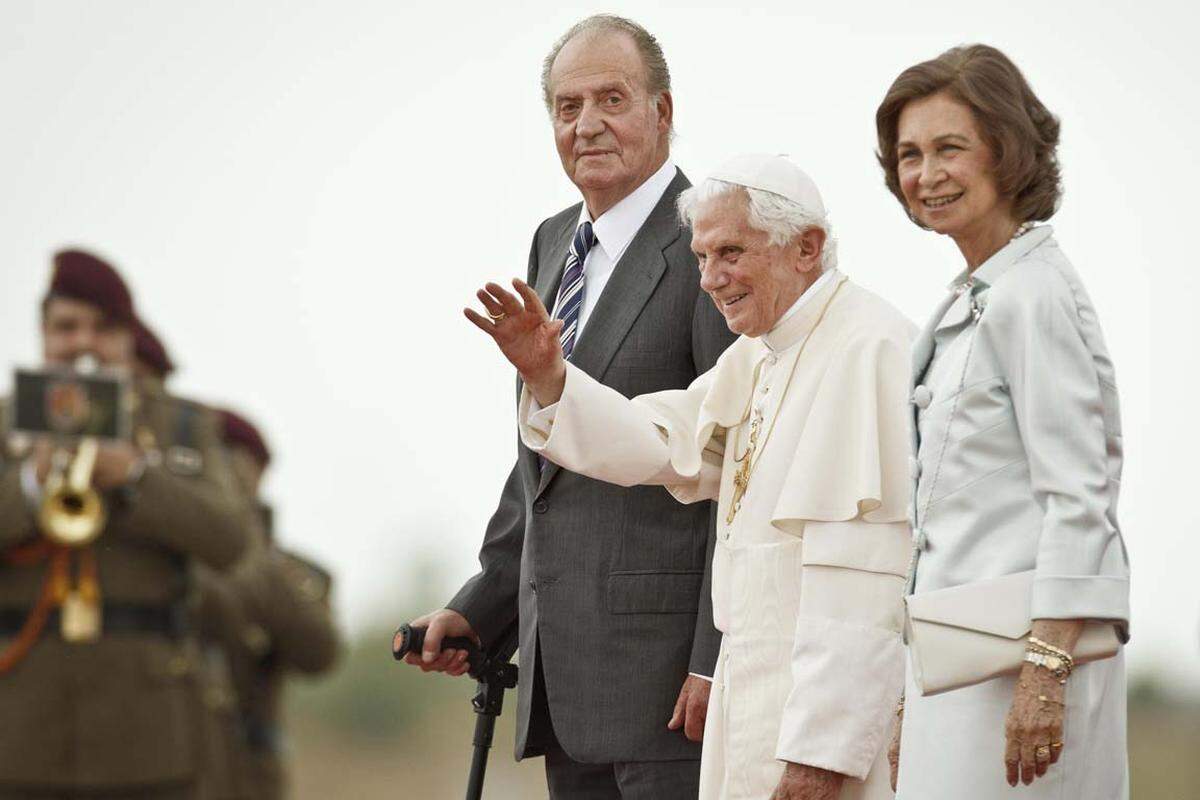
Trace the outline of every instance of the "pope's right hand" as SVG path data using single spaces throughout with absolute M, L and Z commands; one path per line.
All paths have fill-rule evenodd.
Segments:
M 566 369 L 559 338 L 563 320 L 552 320 L 536 292 L 520 279 L 513 279 L 516 296 L 495 283 L 489 283 L 476 294 L 487 313 L 486 317 L 471 309 L 463 309 L 467 318 L 492 338 L 505 356 L 519 371 L 524 382 L 542 407 L 554 404 L 560 399 L 565 381 Z
M 447 637 L 467 637 L 479 644 L 480 639 L 467 620 L 460 613 L 447 609 L 439 609 L 414 620 L 409 624 L 414 628 L 426 628 L 423 650 L 420 654 L 409 652 L 404 659 L 405 663 L 419 667 L 424 672 L 442 672 L 454 676 L 459 676 L 467 673 L 470 666 L 467 661 L 467 651 L 460 649 L 441 650 L 442 640 Z

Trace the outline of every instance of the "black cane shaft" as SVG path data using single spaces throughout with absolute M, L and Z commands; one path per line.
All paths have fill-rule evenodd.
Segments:
M 493 736 L 495 717 L 480 714 L 476 718 L 473 755 L 466 795 L 466 800 L 482 800 L 482 790 Z
M 477 747 L 490 748 L 493 744 L 495 717 L 490 715 L 482 714 L 478 714 L 476 720 L 473 744 Z

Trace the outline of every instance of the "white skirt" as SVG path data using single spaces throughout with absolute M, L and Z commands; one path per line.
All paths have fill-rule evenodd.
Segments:
M 1058 762 L 1030 786 L 1008 787 L 1004 761 L 1005 723 L 1013 698 L 1016 678 L 1004 678 L 930 697 L 921 697 L 912 680 L 911 663 L 906 681 L 906 702 L 896 800 L 1078 800 L 1129 800 L 1126 740 L 1126 684 L 1123 651 L 1114 658 L 1079 666 L 1067 681 L 1064 750 Z

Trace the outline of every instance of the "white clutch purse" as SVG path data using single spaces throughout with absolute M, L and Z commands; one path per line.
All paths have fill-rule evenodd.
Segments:
M 980 683 L 1003 675 L 1016 674 L 1021 669 L 1031 628 L 1030 599 L 1035 572 L 1031 570 L 906 597 L 906 634 L 915 681 L 924 697 Z M 1076 664 L 1107 658 L 1119 652 L 1120 643 L 1113 623 L 1087 622 L 1072 655 Z

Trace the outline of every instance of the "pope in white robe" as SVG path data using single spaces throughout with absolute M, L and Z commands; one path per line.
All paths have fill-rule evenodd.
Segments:
M 515 280 L 518 297 L 491 283 L 479 295 L 489 315 L 468 311 L 468 318 L 491 335 L 525 380 L 519 412 L 520 435 L 529 447 L 569 470 L 621 485 L 659 484 L 684 503 L 716 498 L 719 508 L 711 578 L 715 624 L 723 636 L 705 727 L 701 773 L 701 800 L 841 800 L 892 797 L 886 752 L 903 683 L 902 593 L 912 543 L 906 521 L 907 461 L 906 396 L 913 325 L 895 309 L 839 272 L 822 200 L 811 178 L 779 156 L 744 156 L 733 160 L 680 198 L 681 218 L 693 228 L 692 243 L 706 289 L 739 339 L 690 388 L 627 398 L 564 362 L 558 336 L 563 322 L 550 319 L 534 291 Z

